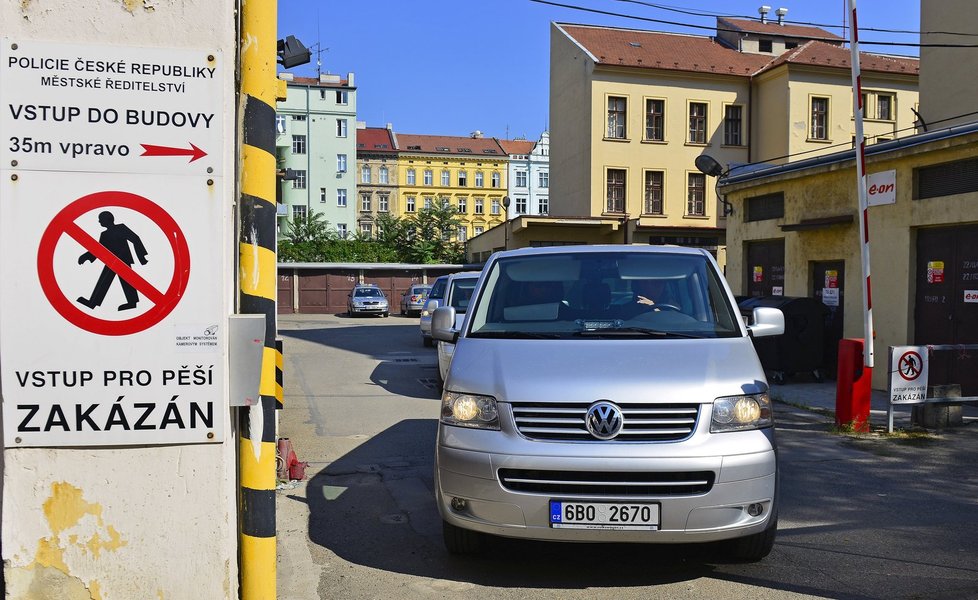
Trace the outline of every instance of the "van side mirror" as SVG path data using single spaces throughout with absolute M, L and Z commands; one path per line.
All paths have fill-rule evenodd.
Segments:
M 748 330 L 753 337 L 760 337 L 782 335 L 785 330 L 785 322 L 783 312 L 779 309 L 771 307 L 757 307 L 753 309 L 753 324 L 748 326 Z
M 437 340 L 455 343 L 458 336 L 458 332 L 455 328 L 456 316 L 456 311 L 454 307 L 450 306 L 444 306 L 436 309 L 432 314 L 432 328 L 431 330 L 432 338 Z

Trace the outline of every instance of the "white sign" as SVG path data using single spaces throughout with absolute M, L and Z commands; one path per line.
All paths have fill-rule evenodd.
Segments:
M 840 300 L 839 288 L 822 288 L 822 301 L 825 306 L 839 306 Z
M 15 163 L 18 169 L 83 172 L 199 174 L 220 175 L 223 142 L 222 57 L 218 51 L 131 47 L 74 45 L 3 38 L 0 50 L 0 159 L 5 168 Z
M 217 52 L 37 43 L 5 39 L 0 54 L 0 154 L 0 278 L 6 282 L 0 289 L 0 375 L 2 385 L 4 440 L 6 447 L 142 445 L 224 441 L 225 431 L 226 332 L 224 236 L 228 208 L 220 195 L 224 100 Z
M 927 348 L 923 346 L 896 346 L 891 348 L 891 355 L 890 359 L 891 369 L 889 387 L 891 404 L 910 404 L 923 402 L 927 395 L 928 369 Z
M 772 295 L 775 296 L 783 296 L 783 287 L 781 286 L 772 286 Z
M 978 290 L 964 290 L 964 303 L 978 303 Z
M 867 175 L 867 202 L 868 206 L 876 206 L 888 204 L 894 204 L 896 201 L 896 192 L 895 188 L 896 180 L 896 170 L 891 170 Z

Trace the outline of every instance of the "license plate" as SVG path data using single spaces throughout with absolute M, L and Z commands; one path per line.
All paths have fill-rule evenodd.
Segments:
M 659 504 L 651 503 L 608 503 L 574 502 L 550 500 L 550 524 L 552 528 L 600 529 L 621 530 L 657 530 L 659 526 Z

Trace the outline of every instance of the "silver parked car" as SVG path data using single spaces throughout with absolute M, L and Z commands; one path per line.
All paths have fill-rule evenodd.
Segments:
M 456 326 L 460 326 L 471 300 L 473 291 L 480 275 L 479 271 L 469 271 L 449 275 L 446 285 L 446 291 L 443 305 L 454 307 L 456 316 Z M 437 345 L 439 380 L 443 382 L 448 370 L 454 350 L 454 344 L 446 341 L 439 341 Z
M 447 286 L 448 274 L 437 278 L 433 284 L 420 314 L 419 326 L 424 345 L 429 347 L 434 345 L 431 335 L 431 314 L 443 301 Z
M 400 315 L 420 314 L 432 286 L 423 284 L 411 285 L 401 296 L 400 305 Z
M 479 551 L 486 534 L 551 541 L 666 543 L 724 542 L 734 557 L 758 561 L 770 552 L 776 535 L 779 497 L 772 407 L 764 374 L 749 337 L 783 334 L 785 318 L 779 309 L 756 307 L 750 327 L 744 324 L 732 294 L 711 255 L 698 249 L 645 246 L 578 246 L 524 249 L 497 253 L 486 264 L 461 327 L 451 305 L 435 310 L 431 332 L 435 339 L 456 344 L 444 387 L 436 453 L 435 490 L 446 546 L 453 554 Z
M 374 284 L 357 284 L 348 296 L 347 308 L 349 316 L 356 316 L 364 314 L 378 314 L 384 317 L 389 317 L 389 304 L 385 295 L 381 289 Z

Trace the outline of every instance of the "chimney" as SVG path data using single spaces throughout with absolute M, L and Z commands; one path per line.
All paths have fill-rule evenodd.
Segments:
M 386 123 L 386 129 L 389 130 L 393 131 L 393 126 L 391 122 L 387 122 L 389 123 Z
M 354 78 L 354 73 L 349 71 L 348 76 L 348 81 L 347 85 L 350 87 L 355 87 Z
M 766 24 L 767 21 L 766 18 L 772 7 L 765 5 L 763 5 L 757 10 L 760 15 L 760 20 L 761 24 Z
M 784 25 L 784 18 L 788 12 L 788 8 L 779 8 L 775 11 L 778 18 L 778 24 L 782 26 Z
M 479 139 L 483 137 L 483 133 L 479 130 L 476 130 L 470 134 L 470 137 L 474 139 Z

